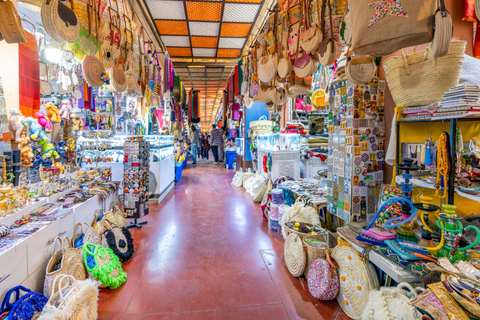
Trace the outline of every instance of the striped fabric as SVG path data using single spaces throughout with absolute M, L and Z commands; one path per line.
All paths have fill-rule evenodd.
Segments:
M 220 129 L 213 129 L 211 133 L 211 144 L 214 145 L 222 145 L 223 141 L 223 138 L 222 133 Z
M 40 110 L 40 83 L 39 58 L 37 44 L 35 36 L 26 31 L 27 39 L 26 43 L 19 44 L 19 107 L 22 113 L 26 117 L 33 117 L 36 112 Z

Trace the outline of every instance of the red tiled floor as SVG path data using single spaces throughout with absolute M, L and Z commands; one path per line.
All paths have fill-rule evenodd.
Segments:
M 262 220 L 260 208 L 243 189 L 230 186 L 235 171 L 212 165 L 200 165 L 186 168 L 180 181 L 175 188 L 163 201 L 161 205 L 150 207 L 150 214 L 144 219 L 149 221 L 142 229 L 132 230 L 136 252 L 134 259 L 124 265 L 128 275 L 127 283 L 117 290 L 102 290 L 99 305 L 99 319 L 174 319 L 347 319 L 336 302 L 322 302 L 311 297 L 305 282 L 291 276 L 285 266 L 283 259 L 283 238 L 275 232 L 270 231 Z

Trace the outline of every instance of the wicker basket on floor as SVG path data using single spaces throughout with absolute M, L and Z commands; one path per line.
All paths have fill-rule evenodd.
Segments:
M 304 276 L 308 278 L 308 274 L 310 266 L 312 262 L 318 259 L 323 259 L 325 256 L 325 248 L 323 247 L 315 247 L 307 243 L 306 240 L 310 239 L 312 240 L 316 240 L 324 242 L 327 246 L 327 234 L 325 233 L 326 234 L 313 235 L 309 235 L 303 238 L 303 244 L 306 249 L 307 250 L 305 250 L 307 254 L 306 263 L 304 272 Z

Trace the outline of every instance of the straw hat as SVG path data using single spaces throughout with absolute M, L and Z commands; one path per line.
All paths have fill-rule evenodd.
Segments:
M 376 70 L 376 66 L 374 60 L 371 56 L 354 56 L 347 58 L 347 65 L 345 70 L 347 78 L 352 82 L 356 84 L 361 84 L 368 83 L 375 75 Z
M 298 235 L 294 233 L 290 233 L 287 237 L 285 242 L 284 249 L 284 256 L 286 265 L 291 274 L 295 277 L 298 277 L 302 275 L 304 271 L 306 262 L 306 255 L 303 246 L 302 239 Z
M 337 300 L 344 311 L 348 316 L 354 319 L 360 319 L 363 311 L 369 299 L 369 294 L 371 290 L 377 290 L 379 286 L 378 280 L 373 265 L 369 262 L 362 261 L 357 251 L 349 245 L 338 245 L 332 252 L 332 257 L 338 262 L 338 272 L 340 283 L 340 290 L 337 296 Z

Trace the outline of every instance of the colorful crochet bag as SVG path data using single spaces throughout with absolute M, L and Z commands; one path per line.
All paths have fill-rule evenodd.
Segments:
M 327 246 L 325 249 L 325 259 L 318 259 L 312 262 L 308 274 L 308 287 L 311 295 L 320 300 L 334 300 L 339 291 L 339 281 L 337 271 L 338 266 L 335 260 L 330 257 Z
M 106 220 L 105 222 L 109 226 L 104 232 L 102 241 L 102 245 L 111 249 L 116 256 L 118 256 L 119 260 L 123 262 L 130 260 L 133 255 L 134 251 L 134 246 L 132 237 L 130 232 L 127 227 L 111 226 Z
M 9 311 L 8 318 L 10 320 L 27 320 L 37 318 L 48 300 L 44 295 L 40 293 L 34 292 L 22 286 L 16 286 L 8 291 L 3 300 L 0 310 L 0 314 L 4 315 L 3 314 Z M 15 302 L 10 303 L 13 294 Z M 27 292 L 23 295 L 21 295 L 21 291 Z
M 119 259 L 110 248 L 106 248 L 100 245 L 95 245 L 86 243 L 82 248 L 85 266 L 89 274 L 100 282 L 105 286 L 111 289 L 115 289 L 122 285 L 127 279 L 127 275 L 123 270 Z

